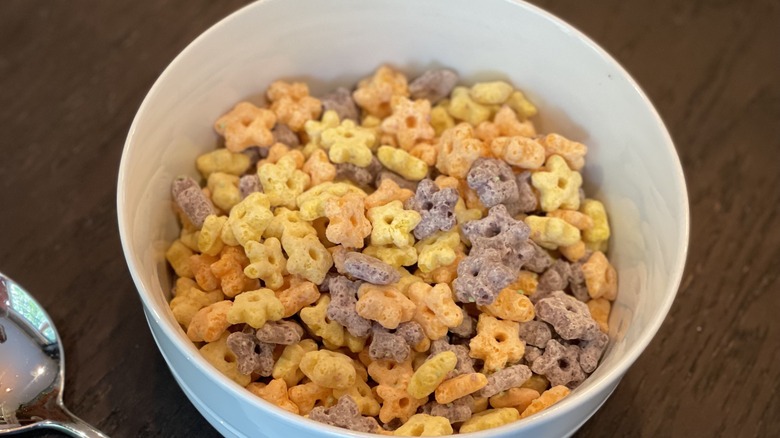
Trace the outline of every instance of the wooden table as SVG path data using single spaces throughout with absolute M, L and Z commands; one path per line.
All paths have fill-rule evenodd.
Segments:
M 583 30 L 619 60 L 649 94 L 674 137 L 687 177 L 692 217 L 690 252 L 680 292 L 662 329 L 606 404 L 577 434 L 582 437 L 619 436 L 780 436 L 780 301 L 778 297 L 780 264 L 780 4 L 775 0 L 677 1 L 604 0 L 599 2 L 536 0 L 539 4 Z M 73 411 L 112 435 L 154 437 L 217 436 L 179 390 L 153 342 L 120 249 L 115 212 L 115 181 L 124 138 L 142 98 L 169 61 L 197 35 L 245 2 L 238 0 L 101 1 L 1 0 L 0 5 L 0 206 L 0 269 L 25 286 L 43 303 L 57 324 L 67 352 L 67 402 Z

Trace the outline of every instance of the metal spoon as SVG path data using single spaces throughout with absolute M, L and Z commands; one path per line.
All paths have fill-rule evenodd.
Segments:
M 63 403 L 64 369 L 64 359 L 63 350 L 55 326 L 40 304 L 13 280 L 0 273 L 0 436 L 42 428 L 54 429 L 79 438 L 108 438 L 104 434 L 75 416 L 66 409 Z

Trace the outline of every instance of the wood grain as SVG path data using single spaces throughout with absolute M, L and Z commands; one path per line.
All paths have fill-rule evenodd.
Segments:
M 777 318 L 780 260 L 780 4 L 774 0 L 645 1 L 607 0 L 596 2 L 538 0 L 534 2 L 578 27 L 605 48 L 636 78 L 656 106 L 672 133 L 686 173 L 692 217 L 690 252 L 680 293 L 662 329 L 602 409 L 576 434 L 580 437 L 621 436 L 780 436 L 780 324 Z M 241 6 L 245 1 L 169 0 L 164 2 L 119 0 L 109 2 L 32 0 L 0 1 L 0 145 L 0 269 L 34 292 L 57 323 L 67 351 L 67 402 L 74 412 L 114 436 L 218 436 L 192 406 L 174 382 L 152 340 L 121 252 L 116 223 L 115 181 L 124 138 L 142 98 L 164 67 L 186 44 L 219 19 Z

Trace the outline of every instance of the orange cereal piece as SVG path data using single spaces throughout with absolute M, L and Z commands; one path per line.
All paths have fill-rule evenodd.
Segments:
M 232 306 L 232 301 L 225 300 L 210 305 L 199 310 L 192 319 L 187 331 L 187 336 L 194 342 L 214 342 L 218 340 L 231 324 L 227 321 L 227 313 Z
M 281 143 L 275 143 L 268 148 L 268 154 L 265 158 L 258 161 L 257 164 L 258 167 L 263 164 L 268 163 L 274 164 L 278 162 L 283 156 L 290 152 L 290 147 L 285 144 Z
M 263 383 L 259 382 L 250 383 L 246 388 L 253 394 L 283 409 L 296 414 L 300 413 L 297 405 L 290 400 L 286 382 L 282 379 L 272 379 L 267 385 Z
M 284 308 L 283 318 L 288 318 L 294 315 L 304 308 L 316 302 L 322 294 L 314 283 L 293 276 L 289 287 L 275 292 L 276 296 L 282 304 Z
M 231 111 L 219 118 L 215 124 L 215 131 L 225 137 L 225 147 L 232 152 L 240 152 L 252 146 L 268 146 L 274 143 L 274 137 L 271 131 L 276 122 L 276 115 L 270 110 L 258 107 L 248 102 L 240 102 Z
M 534 306 L 528 297 L 516 289 L 508 288 L 504 288 L 498 295 L 493 303 L 483 306 L 479 306 L 480 310 L 490 315 L 501 319 L 519 322 L 526 322 L 532 320 L 535 315 Z
M 428 401 L 428 397 L 420 398 L 415 398 L 410 395 L 405 388 L 401 388 L 382 385 L 376 386 L 376 393 L 383 401 L 379 414 L 379 418 L 382 422 L 387 423 L 397 418 L 402 422 L 406 422 L 410 417 L 416 413 L 417 409 Z
M 436 167 L 440 172 L 457 178 L 464 179 L 475 160 L 482 156 L 486 156 L 490 153 L 482 141 L 474 137 L 474 133 L 472 127 L 467 123 L 460 123 L 454 127 L 443 132 L 438 143 L 439 152 L 437 158 Z
M 425 142 L 418 143 L 409 150 L 409 154 L 423 161 L 429 166 L 435 166 L 437 160 L 438 154 L 438 148 L 434 144 Z
M 587 247 L 584 241 L 581 240 L 571 245 L 563 246 L 559 246 L 558 249 L 562 255 L 572 262 L 576 262 L 585 257 L 587 251 Z
M 515 387 L 496 395 L 490 397 L 489 402 L 491 407 L 495 408 L 510 407 L 514 407 L 520 412 L 524 411 L 531 403 L 531 402 L 539 397 L 540 393 L 535 390 L 529 388 Z
M 508 105 L 503 105 L 496 113 L 492 122 L 488 121 L 483 122 L 477 125 L 475 129 L 475 133 L 477 137 L 489 144 L 497 137 L 512 137 L 516 136 L 531 137 L 537 136 L 533 123 L 529 120 L 523 121 L 519 121 L 515 112 Z
M 537 399 L 533 400 L 527 408 L 522 411 L 520 418 L 522 419 L 539 412 L 555 404 L 567 396 L 568 396 L 571 391 L 566 386 L 560 385 L 551 388 L 543 393 Z
M 372 77 L 360 81 L 358 85 L 357 90 L 353 92 L 353 98 L 358 106 L 359 106 L 368 114 L 380 118 L 384 118 L 390 115 L 392 111 L 391 102 L 393 96 L 408 96 L 407 78 L 401 73 L 395 71 L 387 66 L 382 66 L 376 70 Z
M 617 274 L 615 269 L 609 262 L 603 252 L 599 251 L 595 251 L 590 257 L 587 262 L 583 264 L 581 268 L 585 279 L 585 283 L 589 294 L 592 299 L 603 297 L 611 301 L 616 298 L 617 290 Z
M 329 407 L 335 405 L 337 399 L 333 395 L 333 389 L 323 387 L 313 382 L 306 383 L 294 386 L 288 390 L 289 399 L 298 406 L 300 415 L 307 415 L 313 408 L 318 406 Z
M 565 221 L 582 231 L 587 230 L 593 227 L 594 223 L 592 218 L 584 213 L 574 210 L 557 209 L 547 213 L 547 216 L 556 217 Z
M 531 271 L 521 270 L 516 280 L 508 286 L 506 288 L 522 293 L 529 296 L 536 292 L 538 284 L 538 279 L 539 275 Z
M 324 182 L 333 181 L 336 175 L 336 167 L 332 164 L 328 158 L 328 154 L 323 149 L 314 150 L 303 166 L 302 170 L 310 175 L 312 187 Z
M 213 263 L 210 267 L 212 272 L 219 280 L 223 293 L 228 297 L 233 297 L 244 291 L 259 289 L 260 285 L 258 280 L 247 277 L 244 273 L 244 268 L 249 264 L 249 260 L 241 247 L 229 246 L 225 246 L 221 252 L 219 260 Z
M 477 334 L 469 343 L 471 357 L 483 360 L 485 372 L 494 372 L 504 367 L 508 364 L 516 363 L 522 358 L 525 351 L 525 342 L 519 338 L 519 323 L 511 321 L 502 321 L 484 313 L 479 316 L 477 327 Z
M 456 327 L 462 322 L 463 314 L 459 310 L 457 315 L 453 315 L 452 308 L 443 296 L 449 288 L 446 284 L 437 285 L 438 289 L 429 300 L 428 295 L 432 292 L 434 288 L 426 283 L 420 282 L 415 282 L 409 286 L 407 293 L 412 302 L 417 306 L 413 318 L 414 321 L 421 325 L 427 338 L 431 340 L 436 340 L 445 336 L 450 327 Z M 434 304 L 435 310 L 429 305 Z M 449 327 L 446 322 L 453 324 Z M 438 299 L 443 301 L 437 304 Z M 448 298 L 451 302 L 452 297 Z
M 571 170 L 579 170 L 583 168 L 585 163 L 585 157 L 588 149 L 586 145 L 568 139 L 558 134 L 553 133 L 542 137 L 539 141 L 545 149 L 546 156 L 557 155 L 562 156 Z
M 217 289 L 219 286 L 219 278 L 215 276 L 211 269 L 212 264 L 218 261 L 217 257 L 204 254 L 196 254 L 189 257 L 190 268 L 194 275 L 198 286 L 205 291 L 211 291 Z
M 364 239 L 370 235 L 372 229 L 371 222 L 365 217 L 365 207 L 363 197 L 355 193 L 349 193 L 341 197 L 328 200 L 325 206 L 325 214 L 328 218 L 330 222 L 326 230 L 326 237 L 331 242 L 353 248 L 362 248 L 364 245 Z
M 400 364 L 390 360 L 384 360 L 370 361 L 367 366 L 368 375 L 380 385 L 391 387 L 406 388 L 413 374 L 412 360 L 411 358 Z M 365 357 L 369 358 L 367 352 Z
M 368 283 L 364 283 L 360 288 L 358 294 L 360 297 L 355 306 L 357 313 L 364 318 L 371 320 L 376 321 L 384 327 L 388 329 L 396 329 L 401 322 L 411 321 L 417 307 L 408 298 L 391 285 L 380 286 Z
M 592 317 L 598 324 L 601 331 L 608 334 L 609 329 L 608 320 L 611 309 L 611 305 L 610 301 L 602 297 L 602 298 L 593 299 L 587 302 L 588 307 Z
M 282 81 L 275 81 L 268 88 L 266 93 L 268 98 L 271 102 L 271 109 L 276 115 L 279 121 L 285 124 L 292 130 L 296 132 L 302 131 L 306 122 L 312 120 L 318 119 L 322 110 L 321 102 L 316 98 L 309 96 L 309 90 L 307 84 L 300 82 L 289 83 Z
M 487 377 L 481 373 L 466 373 L 444 381 L 435 389 L 435 399 L 440 404 L 445 404 L 450 403 L 457 399 L 473 393 L 479 390 L 487 385 L 488 381 Z
M 402 189 L 396 182 L 389 178 L 384 178 L 375 192 L 368 196 L 364 200 L 365 208 L 370 209 L 378 206 L 382 206 L 397 200 L 403 203 L 414 195 L 413 191 L 406 189 Z
M 404 150 L 408 151 L 420 141 L 431 140 L 434 138 L 435 134 L 433 127 L 429 124 L 431 107 L 429 101 L 425 100 L 417 100 L 413 101 L 403 96 L 392 96 L 391 103 L 392 115 L 388 117 L 382 122 L 381 127 L 384 132 L 394 134 L 397 140 L 398 146 Z
M 536 140 L 521 136 L 506 137 L 502 136 L 494 139 L 489 143 L 492 154 L 498 158 L 502 159 L 511 165 L 523 169 L 538 169 L 544 164 L 545 158 L 545 150 Z

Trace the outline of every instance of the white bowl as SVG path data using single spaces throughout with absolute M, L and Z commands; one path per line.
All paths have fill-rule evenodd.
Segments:
M 473 435 L 486 437 L 570 435 L 601 406 L 658 330 L 676 294 L 686 257 L 689 222 L 687 196 L 681 167 L 666 128 L 644 93 L 618 63 L 584 35 L 548 13 L 520 1 L 498 0 L 267 0 L 249 5 L 218 23 L 190 44 L 163 72 L 140 107 L 126 141 L 118 179 L 118 220 L 124 252 L 155 340 L 179 384 L 199 411 L 225 436 L 366 436 L 294 416 L 252 395 L 216 371 L 201 356 L 176 323 L 167 305 L 172 280 L 163 255 L 167 245 L 177 236 L 178 228 L 171 209 L 169 189 L 173 177 L 184 173 L 197 177 L 194 157 L 215 147 L 218 138 L 211 127 L 217 118 L 242 99 L 259 100 L 269 82 L 279 78 L 305 79 L 316 96 L 340 85 L 350 86 L 383 63 L 390 63 L 412 76 L 432 66 L 447 66 L 459 72 L 464 83 L 487 79 L 507 79 L 523 90 L 538 107 L 540 132 L 556 131 L 590 146 L 585 173 L 588 193 L 605 202 L 614 232 L 609 254 L 619 273 L 619 294 L 610 319 L 611 342 L 599 368 L 565 400 L 539 414 L 510 425 Z

